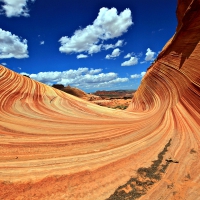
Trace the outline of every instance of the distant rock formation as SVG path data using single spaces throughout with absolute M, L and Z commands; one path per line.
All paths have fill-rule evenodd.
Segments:
M 86 95 L 88 94 L 83 91 L 77 88 L 73 87 L 72 87 L 69 85 L 65 87 L 63 86 L 65 85 L 59 84 L 55 84 L 51 86 L 55 88 L 56 88 L 65 92 L 72 95 L 82 98 L 88 96 Z
M 102 90 L 104 91 L 97 91 L 94 93 L 93 94 L 101 97 L 105 99 L 127 99 L 131 98 L 129 99 L 133 98 L 133 93 L 137 90 L 114 90 L 108 91 Z
M 156 60 L 149 69 L 143 78 L 140 86 L 135 93 L 131 103 L 126 111 L 110 109 L 96 105 L 39 82 L 24 77 L 0 65 L 0 199 L 42 199 L 54 200 L 58 199 L 81 200 L 118 200 L 125 199 L 130 200 L 137 199 L 144 200 L 149 199 L 156 200 L 160 199 L 175 200 L 182 199 L 197 200 L 200 196 L 200 79 L 200 0 L 178 0 L 177 16 L 178 24 L 175 34 L 167 43 Z M 77 92 L 80 97 L 84 94 Z

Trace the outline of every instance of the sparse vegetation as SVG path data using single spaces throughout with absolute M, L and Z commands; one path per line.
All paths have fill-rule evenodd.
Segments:
M 119 106 L 115 106 L 114 109 L 120 109 L 124 110 L 129 106 L 123 105 L 117 105 Z
M 133 95 L 134 92 L 135 94 L 135 90 L 113 90 L 109 91 L 97 91 L 94 93 L 93 94 L 101 97 L 105 99 L 125 99 L 123 98 L 128 99 L 132 99 Z
M 166 170 L 170 163 L 166 161 L 166 164 L 162 164 L 164 156 L 168 149 L 168 148 L 171 144 L 171 138 L 163 150 L 163 151 L 158 154 L 158 159 L 152 162 L 154 163 L 149 167 L 147 168 L 140 167 L 137 171 L 136 177 L 132 177 L 127 183 L 117 188 L 113 195 L 112 195 L 106 200 L 133 200 L 139 198 L 146 193 L 147 190 L 152 187 L 152 185 L 161 179 L 162 175 Z M 127 192 L 126 193 L 126 188 L 130 188 L 132 189 Z
M 29 76 L 24 74 L 23 76 L 28 77 L 26 78 L 31 78 Z
M 184 177 L 187 179 L 191 179 L 191 177 L 189 173 Z
M 191 149 L 190 152 L 190 154 L 198 153 L 193 149 Z
M 172 184 L 167 185 L 168 190 L 169 189 L 172 189 L 174 186 L 173 182 Z

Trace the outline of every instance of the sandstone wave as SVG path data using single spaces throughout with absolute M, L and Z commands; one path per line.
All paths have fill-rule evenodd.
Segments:
M 139 88 L 135 94 L 130 105 L 126 111 L 109 109 L 91 103 L 20 75 L 0 65 L 0 199 L 56 199 L 85 200 L 120 199 L 183 199 L 192 200 L 200 199 L 200 33 L 200 0 L 179 0 L 177 11 L 178 24 L 176 32 L 163 49 L 156 61 L 148 70 Z

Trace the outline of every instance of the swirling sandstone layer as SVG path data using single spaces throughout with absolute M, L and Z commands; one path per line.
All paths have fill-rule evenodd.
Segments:
M 200 69 L 200 0 L 178 0 L 178 25 L 175 35 L 164 47 L 157 60 L 148 70 L 127 111 L 109 109 L 95 105 L 38 82 L 17 74 L 1 65 L 0 70 L 0 199 L 59 199 L 81 200 L 120 199 L 133 199 L 137 198 L 144 199 L 183 199 L 192 200 L 200 199 Z

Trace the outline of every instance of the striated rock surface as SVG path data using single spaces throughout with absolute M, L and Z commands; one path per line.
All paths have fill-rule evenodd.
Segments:
M 81 90 L 77 88 L 69 86 L 69 85 L 65 87 L 63 86 L 65 85 L 59 84 L 55 84 L 51 86 L 53 87 L 60 90 L 72 95 L 76 96 L 77 97 L 84 98 L 88 98 L 88 94 Z
M 164 47 L 157 60 L 148 70 L 127 111 L 115 110 L 102 107 L 83 100 L 15 73 L 1 65 L 0 70 L 0 199 L 36 199 L 57 200 L 65 199 L 74 200 L 131 199 L 139 198 L 143 200 L 151 199 L 155 200 L 162 199 L 183 199 L 192 200 L 200 199 L 200 41 L 200 0 L 179 0 L 177 9 L 178 27 L 173 37 Z

